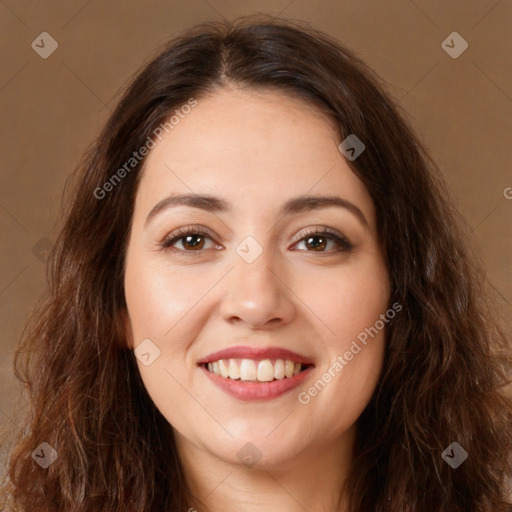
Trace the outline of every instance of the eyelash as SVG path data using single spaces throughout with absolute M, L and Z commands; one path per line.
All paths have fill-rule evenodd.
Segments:
M 203 249 L 195 251 L 190 250 L 177 249 L 171 246 L 175 242 L 183 239 L 190 235 L 196 235 L 213 239 L 210 235 L 204 231 L 199 227 L 190 226 L 190 227 L 181 228 L 167 236 L 160 244 L 164 251 L 180 252 L 188 255 L 192 255 L 196 256 L 205 251 Z M 320 230 L 312 229 L 305 232 L 300 239 L 295 242 L 294 245 L 305 240 L 309 237 L 322 237 L 334 241 L 338 247 L 332 251 L 318 251 L 321 253 L 327 253 L 331 252 L 338 253 L 351 251 L 354 247 L 352 243 L 346 238 L 327 228 Z M 316 251 L 305 251 L 303 252 L 316 252 Z

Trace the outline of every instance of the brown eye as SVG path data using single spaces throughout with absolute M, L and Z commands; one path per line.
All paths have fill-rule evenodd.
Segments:
M 161 244 L 161 247 L 165 250 L 170 250 L 185 253 L 200 253 L 205 247 L 206 241 L 209 240 L 213 242 L 210 236 L 206 233 L 197 229 L 189 228 L 185 228 L 173 233 L 166 237 Z M 181 243 L 181 247 L 173 247 L 177 243 Z
M 350 251 L 354 247 L 346 238 L 328 230 L 324 230 L 322 231 L 314 231 L 305 235 L 298 243 L 304 242 L 308 252 L 332 252 L 329 250 L 325 250 L 330 241 L 334 246 L 333 252 L 345 252 Z
M 306 247 L 310 248 L 311 246 L 314 251 L 323 251 L 327 245 L 327 244 L 329 240 L 327 237 L 323 236 L 324 237 L 318 235 L 314 236 L 309 236 L 304 239 L 305 241 Z
M 185 249 L 189 248 L 193 250 L 199 250 L 204 247 L 205 239 L 203 235 L 199 234 L 192 234 L 182 237 L 181 237 L 176 240 L 182 240 L 182 244 Z

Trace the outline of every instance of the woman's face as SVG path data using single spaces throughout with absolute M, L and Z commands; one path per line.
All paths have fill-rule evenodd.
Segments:
M 138 368 L 151 399 L 176 431 L 179 449 L 198 452 L 232 463 L 258 464 L 262 467 L 285 466 L 301 455 L 319 453 L 322 449 L 341 450 L 353 439 L 354 423 L 368 403 L 381 371 L 390 287 L 387 269 L 377 239 L 375 212 L 369 193 L 347 164 L 338 147 L 341 141 L 333 125 L 324 115 L 301 100 L 277 92 L 223 89 L 201 100 L 166 133 L 147 157 L 136 200 L 126 260 L 125 291 L 128 312 L 127 327 L 129 345 L 136 350 Z M 322 202 L 325 197 L 337 198 L 336 202 Z M 177 232 L 188 227 L 192 233 Z

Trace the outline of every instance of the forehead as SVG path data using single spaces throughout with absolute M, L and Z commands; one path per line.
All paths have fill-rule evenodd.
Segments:
M 281 92 L 262 90 L 221 89 L 215 93 L 197 100 L 197 105 L 186 114 L 181 115 L 178 122 L 156 145 L 146 159 L 136 201 L 147 210 L 169 193 L 205 193 L 226 197 L 241 214 L 243 207 L 273 208 L 278 209 L 287 198 L 303 194 L 338 194 L 358 203 L 371 220 L 373 213 L 373 203 L 364 185 L 352 171 L 337 147 L 341 142 L 336 124 L 326 114 L 300 98 Z

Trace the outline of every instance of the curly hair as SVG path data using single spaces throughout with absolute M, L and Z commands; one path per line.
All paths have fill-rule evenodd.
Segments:
M 353 133 L 367 146 L 364 153 L 348 165 L 368 189 L 376 208 L 378 234 L 389 269 L 392 288 L 390 303 L 398 302 L 404 309 L 391 323 L 387 334 L 383 371 L 369 404 L 358 419 L 352 466 L 343 490 L 349 494 L 349 511 L 396 512 L 490 512 L 509 510 L 512 475 L 512 401 L 506 386 L 510 381 L 510 341 L 492 306 L 482 267 L 465 243 L 467 228 L 454 207 L 441 173 L 379 77 L 356 54 L 308 24 L 254 16 L 227 22 L 210 22 L 194 26 L 173 38 L 132 80 L 98 138 L 91 145 L 77 169 L 65 213 L 65 222 L 49 258 L 48 288 L 24 329 L 15 357 L 15 374 L 25 385 L 29 400 L 28 418 L 14 439 L 3 487 L 3 498 L 13 511 L 53 511 L 96 512 L 186 510 L 190 505 L 202 506 L 191 496 L 176 448 L 172 427 L 154 405 L 141 380 L 133 352 L 126 347 L 122 316 L 126 311 L 123 283 L 126 247 L 143 159 L 104 197 L 97 192 L 150 136 L 156 128 L 191 97 L 199 99 L 225 86 L 284 91 L 316 106 L 333 118 L 343 139 Z M 58 460 L 46 469 L 39 468 L 30 455 L 44 440 L 57 450 Z M 461 466 L 453 470 L 441 456 L 452 442 L 458 442 L 470 456 Z

